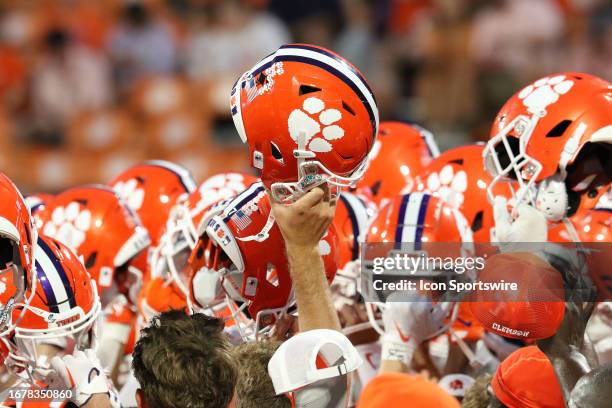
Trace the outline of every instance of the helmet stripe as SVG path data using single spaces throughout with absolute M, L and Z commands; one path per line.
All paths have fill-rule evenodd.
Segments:
M 223 212 L 223 221 L 227 223 L 234 214 L 235 211 L 240 208 L 245 204 L 249 202 L 264 190 L 263 183 L 261 182 L 254 183 L 241 193 L 236 196 L 226 207 Z
M 43 267 L 41 265 L 37 259 L 35 263 L 38 278 L 38 282 L 43 289 L 50 311 L 54 313 L 59 313 L 59 310 L 57 306 L 57 302 L 52 286 L 47 277 Z
M 425 218 L 429 202 L 430 196 L 422 193 L 412 193 L 404 196 L 400 204 L 395 241 L 397 243 L 414 243 L 414 250 L 421 250 L 422 236 Z
M 287 61 L 300 62 L 316 66 L 333 74 L 347 84 L 355 93 L 363 103 L 369 116 L 373 128 L 374 134 L 377 134 L 379 123 L 378 109 L 375 101 L 372 95 L 363 82 L 359 81 L 355 81 L 355 76 L 353 72 L 346 68 L 345 64 L 340 64 L 335 60 L 327 57 L 327 59 L 322 61 L 319 57 L 322 56 L 306 50 L 292 50 L 305 55 L 295 55 L 291 54 L 285 55 L 278 55 L 274 61 Z
M 419 210 L 417 226 L 415 234 L 415 249 L 419 250 L 423 247 L 421 245 L 422 243 L 422 238 L 423 230 L 425 222 L 425 218 L 430 198 L 430 196 L 426 194 L 423 194 Z
M 351 249 L 351 259 L 354 260 L 358 258 L 359 254 L 359 234 L 361 230 L 357 217 L 356 212 L 350 199 L 356 199 L 356 197 L 343 193 L 339 197 L 343 203 L 348 213 L 351 222 L 351 226 L 353 231 L 353 241 Z
M 75 297 L 67 275 L 63 266 L 59 261 L 57 257 L 45 242 L 41 239 L 38 239 L 38 247 L 43 250 L 38 252 L 36 258 L 40 263 L 40 265 L 44 271 L 46 278 L 50 284 L 54 294 L 54 298 L 58 305 L 60 312 L 67 312 L 72 308 L 76 307 Z
M 358 70 L 357 70 L 350 64 L 344 59 L 324 49 L 304 44 L 288 44 L 280 47 L 282 49 L 302 49 L 309 50 L 315 52 L 320 53 L 334 59 L 335 60 L 344 65 L 349 69 L 361 80 L 368 90 L 373 96 L 375 101 L 375 97 L 369 85 L 365 79 Z
M 399 213 L 397 221 L 397 225 L 395 239 L 396 244 L 400 244 L 402 242 L 404 233 L 404 222 L 406 215 L 406 211 L 408 203 L 410 199 L 410 194 L 408 194 L 404 196 L 403 195 L 400 205 Z M 396 245 L 396 249 L 399 249 L 401 247 L 398 245 Z
M 188 193 L 191 193 L 197 189 L 197 185 L 192 175 L 189 170 L 184 167 L 168 161 L 162 160 L 150 160 L 144 162 L 145 165 L 160 167 L 172 172 L 177 176 L 180 182 Z

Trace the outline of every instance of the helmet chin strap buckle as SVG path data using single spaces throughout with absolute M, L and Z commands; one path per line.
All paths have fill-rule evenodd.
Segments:
M 293 154 L 296 159 L 312 159 L 316 158 L 316 154 L 313 152 L 305 150 L 295 149 L 294 148 L 293 153 Z

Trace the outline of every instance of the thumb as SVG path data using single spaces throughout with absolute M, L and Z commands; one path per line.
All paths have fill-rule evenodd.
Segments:
M 65 363 L 59 356 L 54 356 L 50 362 L 51 366 L 53 369 L 64 383 L 67 387 L 74 388 L 76 384 Z

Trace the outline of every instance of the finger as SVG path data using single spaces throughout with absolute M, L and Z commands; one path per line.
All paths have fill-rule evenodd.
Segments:
M 70 374 L 64 361 L 58 356 L 54 356 L 50 362 L 51 366 L 67 387 L 74 388 L 75 384 L 74 380 Z
M 315 187 L 315 188 L 309 191 L 297 200 L 295 203 L 291 204 L 297 210 L 304 211 L 314 207 L 322 201 L 325 193 L 324 190 L 319 187 Z
M 86 349 L 84 353 L 87 358 L 92 364 L 97 365 L 98 365 L 99 361 L 98 357 L 94 350 L 92 349 Z
M 328 203 L 330 202 L 331 198 L 331 189 L 329 185 L 330 184 L 325 183 L 320 186 L 319 187 L 323 189 L 324 193 L 323 202 Z
M 510 214 L 507 208 L 507 199 L 502 196 L 495 196 L 494 201 L 493 209 L 494 213 L 494 217 L 496 225 L 496 227 L 498 223 L 509 225 L 510 221 Z

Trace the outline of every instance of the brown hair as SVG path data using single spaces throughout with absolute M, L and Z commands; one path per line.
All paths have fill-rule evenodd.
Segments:
M 237 371 L 230 344 L 224 333 L 222 320 L 201 314 L 188 315 L 179 310 L 171 310 L 153 318 L 150 326 L 141 331 L 141 335 L 135 347 L 133 355 L 132 367 L 136 378 L 139 382 L 145 400 L 151 408 L 227 408 L 233 397 L 237 378 Z
M 240 370 L 240 375 L 236 387 L 236 408 L 290 408 L 291 404 L 288 398 L 283 395 L 276 396 L 273 386 L 272 381 L 268 374 L 267 367 L 272 356 L 281 343 L 279 342 L 267 342 L 261 342 L 245 343 L 235 347 L 233 352 Z

